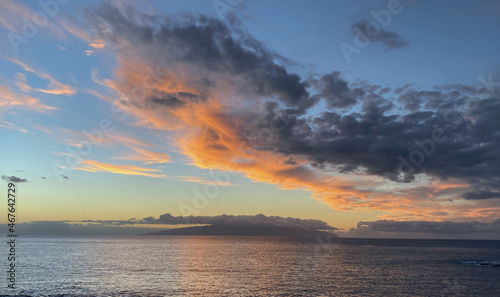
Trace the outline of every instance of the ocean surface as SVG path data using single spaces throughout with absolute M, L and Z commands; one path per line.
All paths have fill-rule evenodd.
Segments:
M 490 296 L 500 296 L 500 266 L 496 266 L 500 258 L 500 241 L 403 240 L 381 239 L 335 239 L 327 240 L 266 237 L 142 236 L 117 237 L 19 237 L 16 249 L 16 290 L 7 289 L 6 277 L 2 277 L 1 294 L 14 294 L 36 296 Z M 7 246 L 5 244 L 1 269 L 7 277 Z

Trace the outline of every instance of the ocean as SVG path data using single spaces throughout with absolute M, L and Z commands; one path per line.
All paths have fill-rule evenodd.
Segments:
M 500 241 L 359 239 L 334 238 L 326 240 L 271 237 L 148 236 L 122 236 L 118 237 L 19 237 L 16 247 L 16 290 L 7 288 L 8 266 L 5 255 L 2 264 L 5 275 L 2 279 L 1 293 L 34 296 L 490 296 L 500 296 L 500 268 L 499 264 L 500 256 Z

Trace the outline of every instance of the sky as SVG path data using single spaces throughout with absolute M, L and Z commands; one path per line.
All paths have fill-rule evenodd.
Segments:
M 18 189 L 18 220 L 30 226 L 43 226 L 89 224 L 102 227 L 165 227 L 178 226 L 161 216 L 190 217 L 183 225 L 205 223 L 221 217 L 272 225 L 290 223 L 291 218 L 320 221 L 314 228 L 336 230 L 347 236 L 391 236 L 402 235 L 500 238 L 500 109 L 498 90 L 500 83 L 498 30 L 500 26 L 500 4 L 496 1 L 256 1 L 234 0 L 196 1 L 71 1 L 67 0 L 9 1 L 0 2 L 0 173 L 5 193 L 9 182 L 15 182 Z M 200 221 L 195 217 L 211 217 Z

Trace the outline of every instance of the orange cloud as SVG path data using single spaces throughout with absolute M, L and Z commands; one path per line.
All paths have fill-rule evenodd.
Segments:
M 119 157 L 115 157 L 115 159 L 125 160 L 138 161 L 142 162 L 144 164 L 149 164 L 166 163 L 170 161 L 170 156 L 164 153 L 155 152 L 139 148 L 131 148 L 133 149 L 135 153 L 127 155 L 128 156 Z
M 104 43 L 103 43 L 100 41 L 95 41 L 91 43 L 90 42 L 89 47 L 91 47 L 95 49 L 100 49 L 104 48 Z
M 79 170 L 93 172 L 108 172 L 120 174 L 131 175 L 136 175 L 152 177 L 159 178 L 165 178 L 165 175 L 156 173 L 154 172 L 158 172 L 161 170 L 135 166 L 121 165 L 117 165 L 90 160 L 82 160 L 79 167 L 74 168 L 75 170 Z
M 40 102 L 39 98 L 35 98 L 25 94 L 20 94 L 14 91 L 10 87 L 0 85 L 0 110 L 3 109 L 13 108 L 17 107 L 27 109 L 34 110 L 38 112 L 47 112 L 53 110 L 57 110 L 58 108 L 46 105 Z
M 175 176 L 173 177 L 169 177 L 168 179 L 181 181 L 186 182 L 190 182 L 198 184 L 213 185 L 217 185 L 223 187 L 229 186 L 233 186 L 235 185 L 229 182 L 225 182 L 213 180 L 209 180 L 205 179 L 195 176 Z

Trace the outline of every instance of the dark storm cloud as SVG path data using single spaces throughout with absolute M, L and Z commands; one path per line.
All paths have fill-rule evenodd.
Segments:
M 133 219 L 125 220 L 88 220 L 82 222 L 89 223 L 93 223 L 107 225 L 118 225 L 141 224 L 169 224 L 174 225 L 197 224 L 222 225 L 235 226 L 263 226 L 286 227 L 290 227 L 306 229 L 325 230 L 336 230 L 336 228 L 329 226 L 327 223 L 320 220 L 310 219 L 301 219 L 288 217 L 270 216 L 266 216 L 262 214 L 254 215 L 230 215 L 208 216 L 174 216 L 168 213 L 160 215 L 158 218 L 152 217 L 147 217 L 140 220 Z
M 351 30 L 352 34 L 357 37 L 361 33 L 372 42 L 378 42 L 384 45 L 386 51 L 393 49 L 402 48 L 408 46 L 409 44 L 402 36 L 396 33 L 388 31 L 381 29 L 377 31 L 373 26 L 370 26 L 370 21 L 362 20 L 357 22 L 352 25 Z
M 28 180 L 27 179 L 14 176 L 7 176 L 3 175 L 2 178 L 4 180 L 10 182 L 17 183 L 21 183 L 28 182 Z

